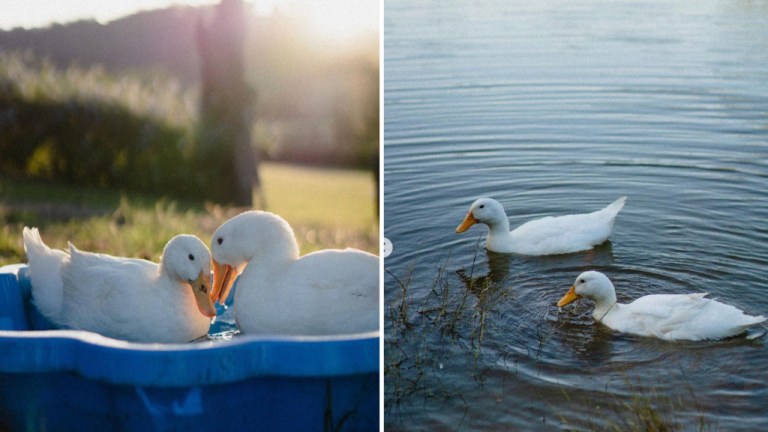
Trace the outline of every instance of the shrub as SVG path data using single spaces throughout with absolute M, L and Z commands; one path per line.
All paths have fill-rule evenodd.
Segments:
M 0 175 L 20 176 L 85 185 L 106 186 L 129 190 L 155 191 L 163 195 L 198 198 L 216 198 L 216 192 L 205 186 L 215 182 L 204 157 L 196 151 L 196 99 L 177 82 L 169 77 L 131 75 L 111 76 L 98 67 L 85 69 L 73 65 L 65 70 L 58 70 L 45 61 L 37 60 L 28 54 L 0 53 L 0 135 Z

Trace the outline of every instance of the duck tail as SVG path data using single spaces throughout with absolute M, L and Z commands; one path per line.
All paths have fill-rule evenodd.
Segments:
M 746 338 L 749 340 L 753 340 L 764 336 L 768 330 L 763 323 L 766 321 L 766 317 L 762 316 L 752 316 L 744 314 L 744 319 L 739 328 L 739 333 L 743 332 L 747 332 Z M 763 330 L 761 331 L 750 333 L 748 329 L 753 326 L 758 324 L 762 324 Z
M 61 268 L 64 262 L 68 260 L 67 254 L 62 251 L 50 249 L 42 240 L 38 229 L 25 227 L 23 231 L 24 248 L 27 256 L 32 295 L 32 301 L 41 313 L 52 322 L 56 322 L 63 303 L 63 280 L 61 274 Z
M 766 321 L 767 318 L 761 315 L 757 316 L 751 316 L 747 315 L 746 318 L 746 326 L 749 326 L 762 323 Z
M 606 211 L 614 215 L 614 216 L 620 212 L 623 208 L 625 204 L 627 198 L 628 197 L 624 196 L 616 200 L 605 208 Z
M 45 245 L 40 236 L 38 228 L 34 227 L 33 228 L 25 227 L 23 229 L 23 239 L 25 252 L 29 255 L 38 255 L 45 254 L 49 248 Z
M 766 317 L 762 316 L 748 316 L 753 319 L 752 322 L 744 327 L 744 331 L 747 331 L 747 327 L 758 324 L 761 324 L 762 330 L 760 331 L 752 332 L 747 334 L 747 340 L 753 340 L 765 336 L 768 332 L 768 327 L 763 324 L 766 320 Z

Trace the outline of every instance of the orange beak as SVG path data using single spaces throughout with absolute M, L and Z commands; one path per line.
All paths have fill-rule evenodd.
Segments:
M 462 233 L 468 229 L 468 228 L 477 223 L 477 221 L 474 217 L 471 211 L 469 211 L 467 215 L 463 221 L 456 229 L 456 233 Z
M 214 301 L 218 300 L 220 304 L 224 305 L 239 272 L 234 267 L 218 263 L 216 260 L 213 260 L 213 288 L 211 292 L 211 299 Z
M 213 300 L 210 296 L 210 274 L 205 274 L 202 270 L 197 279 L 191 283 L 192 290 L 199 310 L 205 317 L 212 317 L 216 316 L 216 311 Z
M 579 298 L 578 294 L 576 294 L 575 290 L 575 286 L 571 286 L 568 292 L 558 301 L 557 306 L 558 307 L 562 307 L 578 299 Z

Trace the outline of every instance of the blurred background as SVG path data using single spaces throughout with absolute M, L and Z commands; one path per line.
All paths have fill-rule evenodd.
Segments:
M 181 229 L 207 238 L 220 222 L 246 207 L 264 209 L 283 215 L 295 228 L 304 252 L 323 247 L 355 247 L 378 252 L 379 82 L 379 4 L 377 0 L 281 1 L 177 1 L 147 0 L 130 2 L 81 0 L 62 3 L 34 1 L 4 1 L 0 18 L 0 218 L 4 226 L 0 242 L 0 264 L 24 261 L 19 234 L 22 225 L 41 225 L 43 238 L 53 236 L 53 246 L 64 246 L 68 237 L 79 246 L 156 259 L 157 247 Z M 136 237 L 135 242 L 123 245 L 127 237 Z M 149 231 L 144 236 L 129 230 Z

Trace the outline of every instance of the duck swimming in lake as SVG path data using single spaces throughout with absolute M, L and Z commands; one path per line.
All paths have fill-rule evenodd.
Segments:
M 141 259 L 125 258 L 80 251 L 70 244 L 69 253 L 49 248 L 42 240 L 37 229 L 25 227 L 23 231 L 24 244 L 28 259 L 33 302 L 42 315 L 59 327 L 92 331 L 112 338 L 138 342 L 177 343 L 190 341 L 207 334 L 212 317 L 217 313 L 210 295 L 211 258 L 209 250 L 201 240 L 192 235 L 179 235 L 172 238 L 164 248 L 160 264 Z
M 376 331 L 379 325 L 379 260 L 377 256 L 355 249 L 335 250 L 327 249 L 301 256 L 293 231 L 287 222 L 273 213 L 249 210 L 234 217 L 220 226 L 213 235 L 211 247 L 214 265 L 214 282 L 213 295 L 223 304 L 227 297 L 236 277 L 240 273 L 234 300 L 235 315 L 238 326 L 243 333 L 255 334 L 306 335 L 332 335 Z
M 547 217 L 527 222 L 510 232 L 509 221 L 501 203 L 491 198 L 480 198 L 472 204 L 464 220 L 456 229 L 456 233 L 462 233 L 477 223 L 486 224 L 489 228 L 486 244 L 487 250 L 499 253 L 512 253 L 533 256 L 564 254 L 588 250 L 606 241 L 610 235 L 617 215 L 624 205 L 626 197 L 622 197 L 603 209 L 587 214 L 578 214 L 555 217 Z
M 748 327 L 766 321 L 765 317 L 747 315 L 735 307 L 705 298 L 706 293 L 683 294 L 659 294 L 643 296 L 628 304 L 618 304 L 614 287 L 608 277 L 598 271 L 588 271 L 579 275 L 567 294 L 557 303 L 557 307 L 562 307 L 582 297 L 589 298 L 595 302 L 594 319 L 617 331 L 643 336 L 651 336 L 666 340 L 694 340 L 721 339 L 744 333 Z

